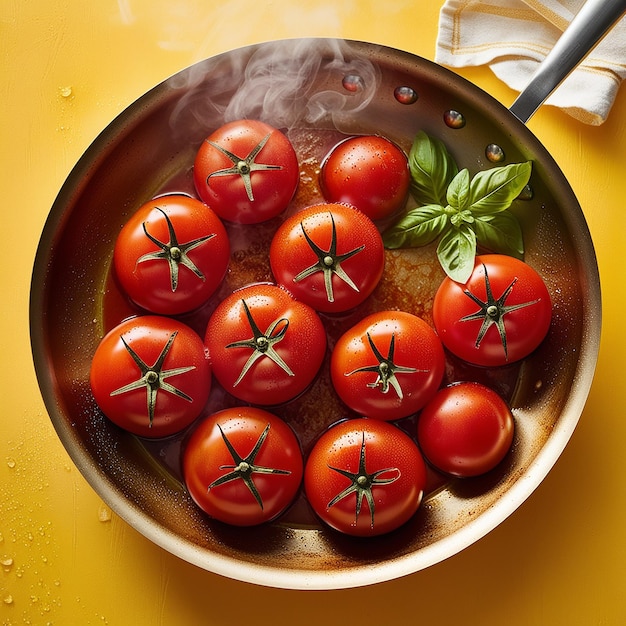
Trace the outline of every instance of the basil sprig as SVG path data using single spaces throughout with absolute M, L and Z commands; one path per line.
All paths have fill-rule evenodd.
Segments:
M 411 174 L 411 193 L 419 206 L 408 211 L 383 234 L 385 246 L 391 249 L 423 246 L 440 238 L 437 248 L 437 255 L 443 269 L 450 278 L 461 283 L 465 283 L 473 271 L 477 245 L 483 246 L 489 250 L 521 257 L 524 251 L 521 228 L 514 214 L 507 210 L 529 182 L 532 166 L 531 161 L 502 166 L 479 172 L 472 177 L 467 169 L 459 170 L 455 161 L 441 141 L 421 131 L 416 136 L 409 154 L 409 163 Z

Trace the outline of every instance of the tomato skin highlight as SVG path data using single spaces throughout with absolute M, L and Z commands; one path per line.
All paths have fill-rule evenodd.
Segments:
M 375 221 L 389 217 L 404 207 L 409 196 L 410 176 L 407 156 L 396 144 L 380 135 L 350 137 L 337 144 L 323 160 L 320 175 L 320 187 L 327 202 L 341 202 L 353 205 Z
M 419 317 L 402 311 L 383 311 L 369 315 L 343 334 L 336 343 L 331 356 L 331 378 L 336 391 L 345 404 L 358 414 L 387 421 L 403 418 L 417 412 L 434 396 L 442 381 L 445 368 L 445 359 L 442 344 L 430 326 Z M 385 392 L 385 371 L 393 373 Z M 393 366 L 389 365 L 388 357 L 393 343 Z M 381 366 L 374 350 L 387 361 Z M 378 365 L 379 371 L 371 370 Z
M 90 384 L 95 400 L 105 415 L 113 422 L 122 428 L 137 435 L 150 438 L 166 437 L 181 431 L 197 418 L 207 402 L 211 388 L 211 370 L 208 355 L 201 339 L 191 328 L 176 320 L 159 316 L 146 315 L 129 319 L 109 331 L 100 342 L 93 357 L 90 373 Z M 165 383 L 186 396 L 187 400 L 162 387 L 157 391 L 152 424 L 148 413 L 148 390 L 145 384 L 133 389 L 119 393 L 121 389 L 142 379 L 142 372 L 122 340 L 131 348 L 146 365 L 153 367 L 175 333 L 161 369 Z M 192 368 L 187 371 L 171 374 L 177 368 Z
M 124 291 L 135 304 L 153 313 L 168 315 L 176 315 L 189 312 L 199 307 L 213 294 L 224 278 L 229 264 L 230 246 L 227 232 L 217 215 L 199 200 L 183 195 L 169 195 L 149 201 L 138 209 L 120 231 L 114 249 L 114 266 L 116 275 Z M 162 250 L 172 240 L 168 226 L 173 229 L 178 246 Z M 176 267 L 172 268 L 168 258 L 168 250 L 181 258 L 172 262 Z M 151 241 L 148 235 L 161 242 L 162 247 Z
M 205 343 L 211 356 L 214 375 L 225 390 L 240 400 L 263 406 L 275 406 L 292 400 L 306 390 L 318 373 L 326 353 L 326 335 L 324 327 L 316 312 L 305 304 L 294 299 L 287 291 L 276 285 L 262 283 L 247 286 L 235 291 L 220 303 L 209 320 L 205 335 Z M 277 356 L 273 358 L 269 352 L 262 353 L 251 345 L 254 333 L 246 308 L 259 331 L 269 337 Z M 257 359 L 246 369 L 253 355 Z
M 357 418 L 337 423 L 322 434 L 313 447 L 306 462 L 304 476 L 305 495 L 314 511 L 325 524 L 338 531 L 349 535 L 365 537 L 388 533 L 406 523 L 416 512 L 422 500 L 426 483 L 426 467 L 418 447 L 406 433 L 390 423 L 368 418 Z M 354 482 L 338 470 L 346 471 L 356 476 L 361 475 L 363 453 L 374 505 L 373 517 L 367 496 L 363 497 L 360 511 L 357 516 L 358 493 L 354 491 Z
M 349 205 L 332 203 L 323 203 L 305 208 L 286 219 L 276 232 L 270 245 L 270 265 L 275 280 L 297 298 L 320 312 L 333 313 L 345 312 L 358 306 L 374 291 L 382 276 L 384 268 L 384 248 L 381 235 L 375 225 L 364 213 Z M 333 259 L 332 248 L 336 248 L 334 258 L 336 263 L 325 262 L 327 258 Z M 328 282 L 330 276 L 330 293 Z
M 194 184 L 199 197 L 222 218 L 231 222 L 246 224 L 260 223 L 275 217 L 285 210 L 295 194 L 299 180 L 299 166 L 297 156 L 289 139 L 279 130 L 265 123 L 255 120 L 237 120 L 223 125 L 208 136 L 196 154 L 193 171 Z M 249 170 L 244 176 L 236 171 L 238 163 Z M 220 148 L 234 155 L 234 159 L 229 158 Z M 255 152 L 263 141 L 267 141 L 255 156 Z M 251 186 L 246 189 L 246 178 Z
M 433 318 L 436 330 L 446 348 L 461 359 L 473 364 L 483 366 L 500 366 L 521 360 L 534 351 L 544 339 L 550 327 L 552 314 L 552 305 L 547 287 L 537 272 L 527 264 L 513 257 L 497 254 L 477 255 L 473 273 L 465 284 L 459 284 L 446 277 L 436 293 L 433 306 Z M 469 292 L 485 304 L 489 299 L 487 283 L 491 289 L 493 300 L 503 300 L 504 312 L 500 317 L 506 339 L 506 353 L 497 323 L 491 322 L 482 339 L 478 342 L 485 315 L 477 316 L 482 307 L 465 292 Z M 462 319 L 477 315 L 475 320 Z
M 481 475 L 495 468 L 504 458 L 511 447 L 514 435 L 514 420 L 511 412 L 505 401 L 493 390 L 481 384 L 473 382 L 462 382 L 447 387 L 439 391 L 432 401 L 424 408 L 418 419 L 417 430 L 418 443 L 426 459 L 439 470 L 447 474 L 461 478 L 467 478 Z
M 249 407 L 236 407 L 219 411 L 203 419 L 194 430 L 183 450 L 183 472 L 186 485 L 196 504 L 211 517 L 229 524 L 239 526 L 253 526 L 273 520 L 288 508 L 297 494 L 301 484 L 303 472 L 303 459 L 297 438 L 289 426 L 275 415 L 259 408 Z M 257 470 L 249 474 L 253 489 L 257 489 L 261 505 L 241 476 L 217 485 L 213 484 L 234 470 L 237 465 L 223 438 L 226 437 L 239 456 L 244 459 L 249 457 L 257 443 L 262 440 L 258 452 L 250 462 Z M 269 426 L 264 440 L 263 432 Z

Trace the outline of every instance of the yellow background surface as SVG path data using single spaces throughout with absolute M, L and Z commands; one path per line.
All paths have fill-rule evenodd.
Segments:
M 28 326 L 29 283 L 35 251 L 48 211 L 71 168 L 98 133 L 131 102 L 163 79 L 206 56 L 265 40 L 299 36 L 344 37 L 382 43 L 434 59 L 439 3 L 426 0 L 209 1 L 205 0 L 76 0 L 34 1 L 0 0 L 0 215 L 2 319 L 0 337 L 0 624 L 46 625 L 272 625 L 379 624 L 574 625 L 626 623 L 624 592 L 626 577 L 626 414 L 624 409 L 625 299 L 626 92 L 623 88 L 607 123 L 598 128 L 587 127 L 546 106 L 528 124 L 562 167 L 584 209 L 597 250 L 603 289 L 603 335 L 596 377 L 580 424 L 555 468 L 522 507 L 485 538 L 449 560 L 402 579 L 365 588 L 325 592 L 284 591 L 229 580 L 189 565 L 152 544 L 109 510 L 77 471 L 56 435 L 41 400 L 32 364 Z M 483 68 L 459 72 L 509 105 L 515 96 Z

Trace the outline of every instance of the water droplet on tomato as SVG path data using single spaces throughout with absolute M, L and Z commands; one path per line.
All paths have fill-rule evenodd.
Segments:
M 416 91 L 412 88 L 407 86 L 398 86 L 394 91 L 394 96 L 398 102 L 402 104 L 409 105 L 415 103 L 418 99 L 418 95 Z

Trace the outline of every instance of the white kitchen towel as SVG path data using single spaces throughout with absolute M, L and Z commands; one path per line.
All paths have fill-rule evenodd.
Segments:
M 441 9 L 435 61 L 450 68 L 469 66 L 488 65 L 497 77 L 514 90 L 521 91 L 527 85 L 538 65 L 545 57 L 583 4 L 584 0 L 447 0 Z M 619 21 L 583 62 L 559 87 L 545 103 L 561 108 L 575 118 L 587 124 L 598 125 L 605 121 L 622 82 L 626 76 L 626 18 Z

